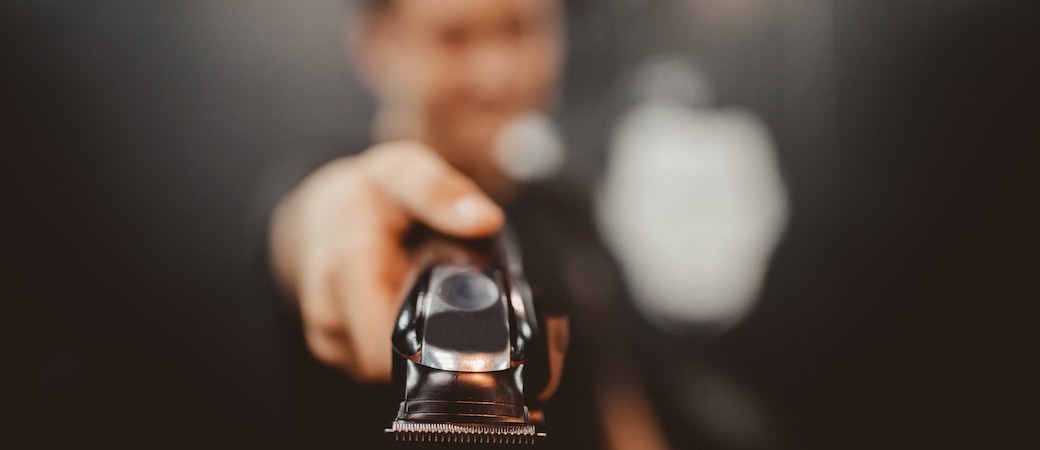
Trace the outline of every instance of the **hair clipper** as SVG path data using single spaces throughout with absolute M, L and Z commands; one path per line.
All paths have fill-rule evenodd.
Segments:
M 518 246 L 508 230 L 491 239 L 462 241 L 435 235 L 427 230 L 419 234 L 415 248 L 419 263 L 412 276 L 414 281 L 404 299 L 391 339 L 394 352 L 394 382 L 404 390 L 396 418 L 385 431 L 396 442 L 515 444 L 535 444 L 545 438 L 543 414 L 534 407 L 548 400 L 558 384 L 567 343 L 567 320 L 561 316 L 541 316 L 523 273 Z

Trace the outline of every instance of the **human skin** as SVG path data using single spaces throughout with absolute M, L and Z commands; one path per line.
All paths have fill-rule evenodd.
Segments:
M 310 352 L 319 360 L 361 382 L 388 382 L 392 360 L 387 344 L 399 304 L 399 296 L 411 257 L 401 243 L 404 234 L 418 222 L 439 232 L 460 237 L 490 236 L 502 227 L 505 216 L 494 200 L 508 197 L 514 185 L 499 171 L 491 152 L 497 132 L 517 115 L 546 108 L 557 85 L 563 51 L 560 4 L 554 0 L 393 0 L 384 7 L 363 12 L 348 30 L 350 52 L 363 82 L 375 98 L 379 109 L 373 131 L 380 143 L 358 155 L 335 160 L 318 169 L 282 200 L 271 218 L 270 246 L 273 270 L 281 286 L 299 307 Z
M 503 225 L 503 212 L 474 182 L 450 166 L 429 147 L 419 142 L 398 141 L 375 146 L 358 156 L 336 160 L 324 166 L 309 177 L 279 205 L 273 217 L 270 239 L 274 269 L 283 287 L 298 304 L 309 349 L 320 362 L 339 369 L 360 382 L 385 382 L 389 379 L 391 360 L 387 345 L 398 306 L 399 291 L 411 259 L 402 244 L 402 238 L 414 222 L 421 222 L 442 233 L 462 237 L 476 237 L 494 233 Z
M 351 52 L 361 79 L 377 100 L 378 112 L 373 125 L 374 137 L 383 142 L 355 156 L 334 160 L 313 173 L 282 201 L 271 218 L 270 249 L 275 276 L 300 309 L 308 348 L 320 362 L 339 369 L 358 382 L 388 383 L 391 369 L 389 338 L 399 305 L 404 279 L 413 259 L 401 243 L 405 233 L 418 222 L 442 233 L 465 238 L 492 235 L 504 225 L 504 214 L 495 201 L 509 198 L 515 187 L 493 159 L 493 143 L 500 129 L 520 114 L 544 110 L 551 101 L 559 76 L 564 49 L 561 6 L 559 0 L 388 0 L 385 7 L 362 14 L 348 34 Z M 653 411 L 638 387 L 626 382 L 627 389 L 600 383 L 600 412 L 609 448 L 667 449 Z

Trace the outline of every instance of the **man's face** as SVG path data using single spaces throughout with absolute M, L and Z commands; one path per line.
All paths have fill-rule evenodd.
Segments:
M 384 108 L 389 108 L 402 120 L 412 120 L 422 137 L 456 163 L 475 159 L 486 160 L 497 132 L 512 118 L 527 111 L 544 109 L 552 94 L 561 68 L 563 45 L 561 11 L 557 0 L 393 0 L 390 7 L 373 18 L 373 25 L 359 50 L 368 83 Z

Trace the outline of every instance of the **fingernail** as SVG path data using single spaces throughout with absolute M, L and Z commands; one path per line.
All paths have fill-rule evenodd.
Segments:
M 462 197 L 455 202 L 454 207 L 456 215 L 462 225 L 466 227 L 471 227 L 477 225 L 486 220 L 490 213 L 493 206 L 486 200 L 479 196 L 470 194 Z

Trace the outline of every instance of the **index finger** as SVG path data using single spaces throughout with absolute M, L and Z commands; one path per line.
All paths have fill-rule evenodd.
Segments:
M 400 207 L 412 217 L 445 234 L 466 238 L 486 236 L 497 232 L 504 224 L 504 212 L 474 182 L 452 167 L 430 148 L 418 142 L 395 142 L 377 146 L 364 156 L 370 168 L 367 172 L 381 193 Z

